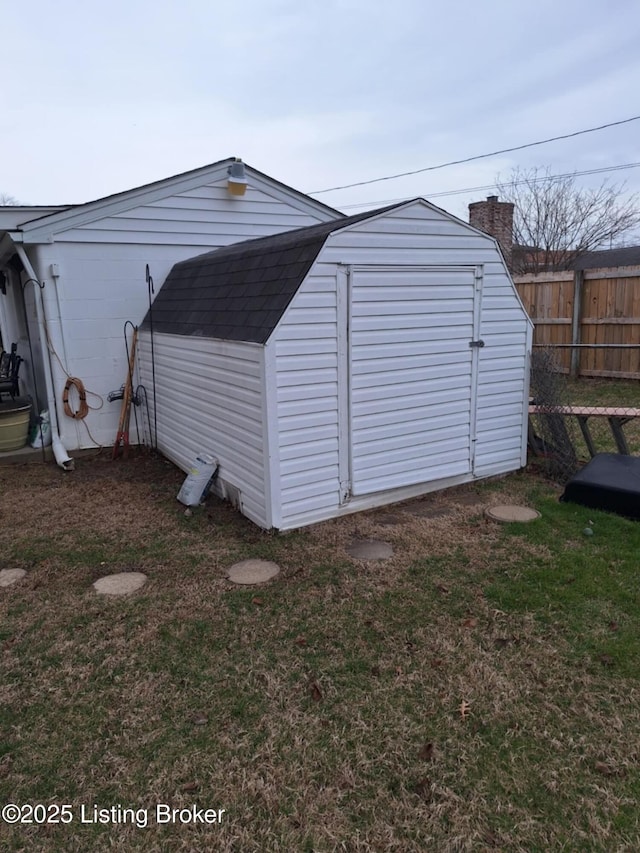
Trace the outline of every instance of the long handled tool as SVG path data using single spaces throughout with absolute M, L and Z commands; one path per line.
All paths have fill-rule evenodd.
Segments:
M 153 279 L 151 275 L 148 263 L 146 266 L 146 279 L 148 287 L 148 291 L 149 309 L 148 313 L 150 332 L 151 355 L 152 375 L 153 400 L 154 420 L 154 431 L 151 435 L 151 424 L 149 421 L 150 442 L 153 450 L 157 452 L 157 411 L 156 388 L 154 341 L 153 312 L 152 304 L 153 304 L 152 296 L 155 292 Z
M 135 357 L 138 329 L 134 327 L 129 357 L 128 370 L 124 388 L 120 417 L 116 439 L 113 449 L 112 459 L 117 459 L 121 446 L 123 457 L 127 459 L 129 448 L 129 428 L 131 407 L 133 390 L 133 370 Z

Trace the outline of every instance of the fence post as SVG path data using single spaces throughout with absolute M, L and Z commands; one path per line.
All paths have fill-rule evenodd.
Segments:
M 575 345 L 580 343 L 581 331 L 583 270 L 576 270 L 574 274 L 574 283 L 573 304 L 571 334 L 571 343 Z M 571 350 L 570 363 L 570 376 L 573 378 L 580 376 L 580 347 L 573 346 Z

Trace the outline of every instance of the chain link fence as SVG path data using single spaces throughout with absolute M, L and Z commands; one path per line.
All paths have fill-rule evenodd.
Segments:
M 534 346 L 531 362 L 530 390 L 529 445 L 534 455 L 544 460 L 551 476 L 562 484 L 571 478 L 582 465 L 598 453 L 623 453 L 640 456 L 640 379 L 570 378 L 563 366 L 558 347 L 540 345 Z

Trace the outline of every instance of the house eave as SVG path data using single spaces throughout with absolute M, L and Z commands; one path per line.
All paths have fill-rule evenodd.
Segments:
M 13 255 L 16 251 L 16 244 L 20 244 L 22 241 L 22 235 L 7 231 L 5 232 L 0 232 L 0 264 Z
M 228 167 L 234 160 L 230 158 L 213 164 L 71 208 L 25 222 L 19 226 L 25 235 L 24 242 L 30 244 L 51 241 L 55 235 L 79 227 L 85 226 L 105 218 L 119 214 L 138 206 L 160 200 L 165 197 L 219 181 L 226 181 Z M 292 206 L 305 211 L 315 210 L 321 219 L 327 220 L 342 216 L 340 212 L 293 189 L 246 165 L 247 177 L 260 183 L 262 189 L 270 190 L 275 197 L 285 199 Z
M 32 221 L 36 221 L 45 217 L 65 211 L 69 209 L 70 205 L 60 206 L 47 205 L 49 206 L 14 205 L 0 206 L 0 233 L 4 231 L 12 231 Z

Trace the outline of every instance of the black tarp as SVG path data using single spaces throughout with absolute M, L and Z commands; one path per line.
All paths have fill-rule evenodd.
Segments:
M 634 519 L 640 519 L 640 458 L 618 454 L 598 454 L 568 482 L 560 500 L 610 512 Z

